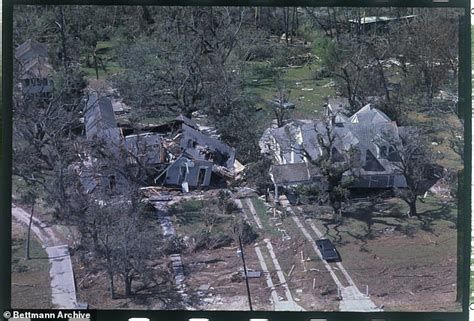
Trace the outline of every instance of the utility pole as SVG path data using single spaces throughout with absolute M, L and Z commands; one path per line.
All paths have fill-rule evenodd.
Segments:
M 244 253 L 241 239 L 240 232 L 238 236 L 239 241 L 240 253 L 242 260 L 244 271 L 246 285 L 248 298 L 249 307 L 250 311 L 253 311 L 251 299 L 250 290 L 248 281 L 247 270 L 245 262 Z

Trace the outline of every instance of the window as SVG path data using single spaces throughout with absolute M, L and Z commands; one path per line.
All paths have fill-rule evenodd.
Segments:
M 179 177 L 179 184 L 184 183 L 182 182 L 186 181 L 187 175 L 187 169 L 186 164 L 181 164 L 180 168 Z
M 383 146 L 379 148 L 380 152 L 380 158 L 384 158 L 385 159 L 387 158 L 389 153 L 388 151 L 388 147 L 387 146 Z
M 206 168 L 201 168 L 199 169 L 197 185 L 200 186 L 204 185 L 206 174 L 207 171 Z

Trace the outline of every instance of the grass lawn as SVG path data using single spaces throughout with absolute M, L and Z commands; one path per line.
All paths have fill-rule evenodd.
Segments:
M 53 216 L 55 209 L 53 205 L 47 201 L 47 194 L 42 187 L 36 187 L 35 190 L 35 194 L 37 197 L 35 208 L 36 213 L 41 215 L 42 220 L 46 220 L 53 221 L 55 220 Z M 26 184 L 23 179 L 16 176 L 12 176 L 12 202 L 22 207 L 29 212 L 31 204 L 25 204 L 22 199 L 26 196 L 26 192 L 28 188 Z M 49 179 L 49 175 L 44 175 L 45 179 Z
M 52 308 L 51 298 L 50 275 L 49 276 L 50 265 L 46 252 L 34 237 L 31 238 L 30 257 L 33 259 L 25 260 L 25 249 L 26 229 L 24 226 L 14 222 L 12 226 L 12 307 L 17 308 L 41 308 L 43 309 Z
M 285 68 L 282 72 L 282 81 L 285 87 L 289 92 L 289 100 L 295 104 L 295 109 L 289 112 L 288 118 L 301 119 L 313 119 L 319 117 L 324 107 L 325 97 L 335 95 L 335 89 L 328 85 L 332 79 L 326 78 L 319 80 L 315 80 L 313 76 L 315 70 L 318 68 L 318 64 L 313 64 L 295 68 Z M 251 95 L 255 95 L 260 101 L 256 107 L 261 108 L 259 120 L 259 128 L 263 129 L 268 127 L 274 118 L 272 109 L 268 102 L 277 97 L 278 92 L 277 87 L 270 74 L 266 73 L 262 75 L 255 72 L 256 69 L 267 63 L 259 62 L 248 63 L 249 71 L 247 77 L 246 91 Z
M 184 200 L 176 204 L 169 212 L 174 215 L 172 217 L 172 222 L 177 234 L 183 237 L 196 235 L 203 231 L 207 231 L 211 230 L 211 234 L 215 235 L 220 233 L 228 235 L 230 230 L 233 219 L 233 215 L 227 214 L 217 214 L 217 218 L 211 229 L 210 226 L 206 226 L 205 219 L 206 211 L 213 211 L 215 214 L 214 207 L 218 205 L 212 200 L 207 199 L 205 200 Z
M 267 212 L 266 209 L 264 202 L 257 198 L 252 198 L 252 203 L 260 220 L 264 230 L 269 236 L 277 238 L 281 238 L 282 233 L 278 231 L 275 226 L 274 223 L 271 222 L 271 218 Z M 242 202 L 243 205 L 245 209 L 249 216 L 250 217 L 251 217 L 251 213 L 247 206 L 246 202 Z
M 412 112 L 407 116 L 410 120 L 419 125 L 429 129 L 429 133 L 427 139 L 428 144 L 436 143 L 430 146 L 438 158 L 437 163 L 446 168 L 457 170 L 461 170 L 463 167 L 463 163 L 461 158 L 453 149 L 450 145 L 452 139 L 455 139 L 451 131 L 455 128 L 460 128 L 458 132 L 462 133 L 461 125 L 457 116 L 450 114 L 439 114 L 437 115 L 433 114 L 429 115 L 425 113 Z
M 117 60 L 116 51 L 117 43 L 113 41 L 99 41 L 96 46 L 96 50 L 97 56 L 101 59 L 105 66 L 105 71 L 100 65 L 98 69 L 99 79 L 107 79 L 111 76 L 124 70 L 120 67 Z M 87 67 L 85 61 L 87 56 L 83 55 L 80 59 L 83 61 L 81 69 L 85 74 L 86 78 L 90 80 L 96 80 L 96 72 L 94 67 Z

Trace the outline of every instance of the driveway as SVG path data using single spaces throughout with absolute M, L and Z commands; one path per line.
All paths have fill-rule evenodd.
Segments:
M 48 258 L 51 264 L 50 272 L 52 293 L 52 302 L 56 309 L 74 309 L 77 303 L 76 298 L 76 292 L 73 272 L 68 245 L 61 241 L 60 237 L 53 229 L 36 217 L 33 217 L 33 221 L 31 230 L 40 241 L 48 254 Z M 12 217 L 21 223 L 27 228 L 31 214 L 13 204 L 12 205 Z

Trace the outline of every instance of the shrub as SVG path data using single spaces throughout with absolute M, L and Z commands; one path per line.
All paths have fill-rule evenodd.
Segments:
M 174 235 L 169 239 L 165 242 L 164 249 L 165 254 L 169 255 L 172 254 L 179 254 L 183 253 L 186 248 L 186 245 L 183 239 L 179 236 Z
M 315 80 L 321 80 L 325 78 L 331 77 L 331 73 L 330 72 L 327 68 L 323 67 L 316 69 L 313 73 L 312 78 Z

